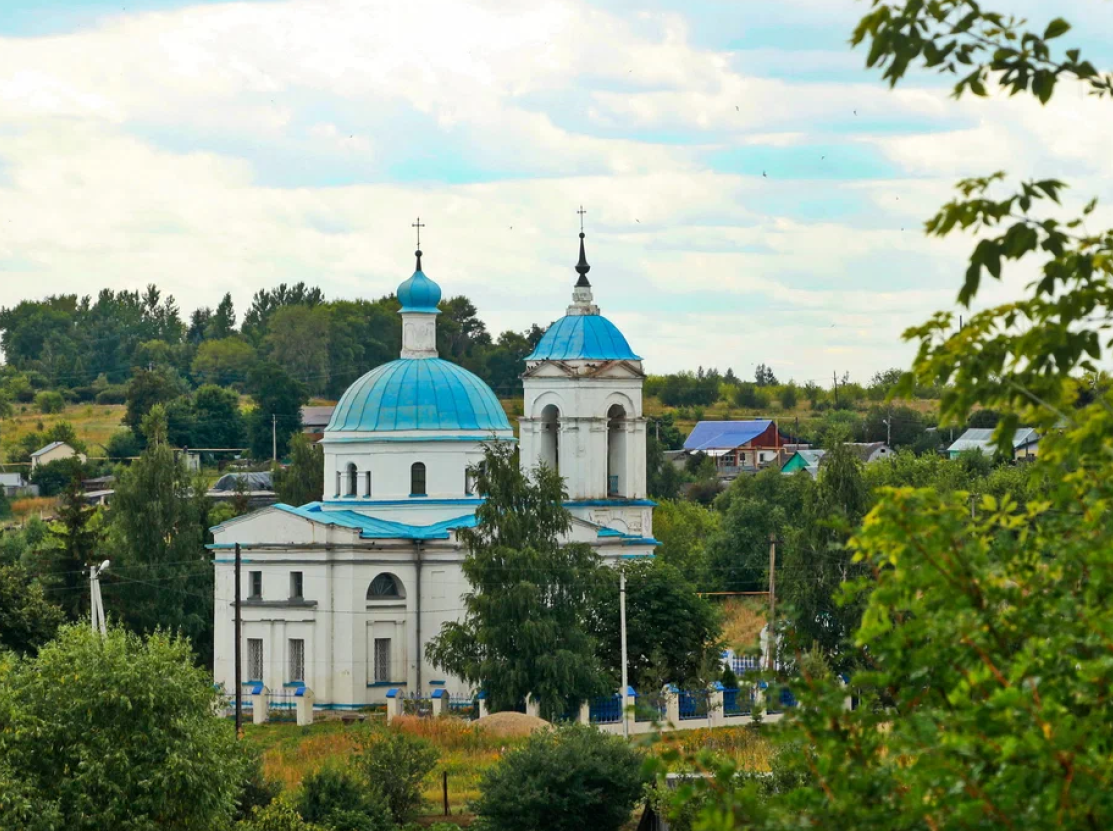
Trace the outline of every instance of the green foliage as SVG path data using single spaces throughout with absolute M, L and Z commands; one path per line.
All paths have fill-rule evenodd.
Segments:
M 43 581 L 57 598 L 69 619 L 75 621 L 84 617 L 88 612 L 88 576 L 87 567 L 96 562 L 101 535 L 100 530 L 92 521 L 96 510 L 85 504 L 83 484 L 79 476 L 74 476 L 67 482 L 58 506 L 56 522 L 50 526 L 54 544 L 44 551 L 44 555 L 37 558 Z
M 82 625 L 63 628 L 57 639 L 42 647 L 37 656 L 0 668 L 0 758 L 26 782 L 25 791 L 62 818 L 58 826 L 77 831 L 123 828 L 146 830 L 216 828 L 229 826 L 237 797 L 243 762 L 230 723 L 213 716 L 215 694 L 208 673 L 193 667 L 188 643 L 159 633 L 144 640 L 113 626 L 105 638 Z
M 770 399 L 768 393 L 755 383 L 741 383 L 736 389 L 734 396 L 734 404 L 740 407 L 748 409 L 765 409 L 769 407 Z
M 325 767 L 304 778 L 297 802 L 297 810 L 304 820 L 338 831 L 389 831 L 393 826 L 392 816 L 384 798 L 380 796 L 377 788 L 371 788 L 357 779 L 355 775 L 347 770 L 334 767 Z
M 717 400 L 722 377 L 716 370 L 705 372 L 701 367 L 697 373 L 685 372 L 651 378 L 646 384 L 646 394 L 655 395 L 667 406 L 676 406 L 711 405 Z
M 262 753 L 248 745 L 241 743 L 243 750 L 243 764 L 240 791 L 236 804 L 234 819 L 238 821 L 249 818 L 257 808 L 263 808 L 269 805 L 281 795 L 282 789 L 281 783 L 267 778 L 264 773 Z
M 283 798 L 279 798 L 265 806 L 253 808 L 250 818 L 237 823 L 234 827 L 239 831 L 328 831 L 322 827 L 305 821 L 291 802 Z
M 106 453 L 109 459 L 114 462 L 120 462 L 138 456 L 142 450 L 142 444 L 138 436 L 129 429 L 123 429 L 115 432 L 111 435 L 106 445 Z
M 353 764 L 371 792 L 381 798 L 394 822 L 401 824 L 413 819 L 424 804 L 422 785 L 424 778 L 437 764 L 439 757 L 437 749 L 425 740 L 397 731 L 366 731 L 361 738 L 359 754 L 353 759 Z M 368 804 L 368 816 L 379 816 L 377 809 Z
M 18 565 L 0 565 L 0 650 L 7 649 L 19 654 L 31 653 L 52 639 L 65 618 L 63 610 L 47 600 L 40 583 L 32 579 L 25 569 Z
M 134 433 L 141 434 L 141 426 L 143 419 L 156 404 L 166 405 L 187 392 L 185 385 L 175 372 L 164 367 L 157 367 L 153 369 L 136 369 L 127 389 L 126 411 L 123 421 Z
M 759 363 L 755 370 L 755 384 L 760 387 L 775 386 L 778 382 L 771 368 L 763 363 Z
M 289 505 L 298 506 L 322 499 L 324 476 L 324 457 L 323 448 L 304 433 L 297 433 L 290 442 L 290 461 L 287 467 L 276 467 L 273 474 L 275 489 L 279 501 Z
M 193 376 L 199 383 L 226 386 L 236 384 L 244 384 L 258 357 L 254 348 L 242 338 L 233 336 L 217 340 L 207 340 L 200 344 L 192 361 L 191 370 Z
M 484 774 L 480 784 L 480 797 L 472 806 L 486 831 L 581 831 L 588 828 L 598 831 L 616 831 L 629 821 L 634 805 L 642 794 L 646 781 L 642 772 L 642 755 L 624 740 L 585 726 L 574 725 L 555 731 L 534 733 L 525 744 L 502 757 L 498 763 Z
M 34 401 L 34 405 L 39 412 L 45 414 L 54 414 L 62 412 L 65 407 L 65 401 L 61 394 L 55 391 L 43 391 L 36 394 Z
M 192 405 L 195 421 L 186 445 L 192 448 L 243 448 L 246 437 L 246 429 L 244 419 L 240 409 L 238 395 L 233 391 L 211 384 L 207 384 L 198 388 L 192 396 Z M 230 456 L 234 454 L 217 454 Z
M 267 361 L 256 366 L 249 378 L 249 389 L 255 401 L 255 409 L 249 413 L 247 421 L 250 450 L 255 459 L 271 458 L 273 438 L 277 440 L 277 453 L 280 458 L 288 452 L 291 436 L 301 431 L 301 407 L 308 400 L 306 387 L 294 379 L 277 363 Z
M 188 474 L 183 461 L 166 442 L 165 410 L 156 404 L 146 420 L 147 448 L 131 466 L 120 470 L 109 517 L 107 545 L 119 567 L 109 572 L 102 589 L 109 614 L 119 615 L 132 629 L 147 633 L 158 627 L 179 631 L 191 638 L 199 650 L 211 650 L 212 612 L 212 568 L 204 545 L 207 526 L 207 506 L 205 482 Z
M 655 553 L 657 558 L 676 567 L 696 588 L 705 588 L 710 580 L 708 547 L 711 540 L 719 533 L 722 522 L 722 514 L 691 501 L 661 500 L 654 511 L 653 522 L 654 537 L 662 543 Z
M 29 479 L 32 484 L 38 485 L 41 496 L 56 496 L 64 491 L 68 485 L 74 481 L 80 482 L 86 474 L 86 469 L 80 458 L 76 456 L 62 458 L 43 464 L 39 464 L 31 473 Z
M 783 409 L 788 410 L 792 410 L 797 406 L 798 400 L 798 390 L 795 384 L 790 382 L 782 387 L 778 395 L 780 403 Z
M 531 478 L 519 469 L 516 452 L 507 444 L 489 445 L 477 476 L 477 490 L 486 500 L 477 510 L 478 527 L 458 532 L 468 551 L 462 567 L 472 589 L 463 599 L 466 611 L 462 620 L 445 623 L 426 649 L 433 664 L 485 690 L 492 711 L 511 709 L 531 693 L 547 716 L 565 712 L 569 707 L 604 691 L 609 685 L 596 657 L 596 645 L 585 629 L 591 586 L 599 579 L 603 566 L 590 546 L 577 543 L 561 544 L 561 537 L 569 530 L 572 519 L 562 503 L 565 495 L 560 474 L 543 466 L 536 469 Z
M 693 676 L 706 656 L 718 653 L 719 619 L 709 601 L 698 596 L 693 585 L 685 579 L 681 571 L 663 560 L 649 559 L 624 564 L 627 575 L 626 595 L 629 683 L 640 689 L 648 673 L 664 671 L 668 679 L 679 681 Z M 619 605 L 619 576 L 616 569 L 605 569 L 594 589 L 594 612 L 589 630 L 597 642 L 602 661 L 617 684 L 621 676 L 621 651 Z

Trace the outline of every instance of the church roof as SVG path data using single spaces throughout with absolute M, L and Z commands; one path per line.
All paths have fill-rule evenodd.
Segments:
M 403 358 L 377 367 L 353 383 L 341 398 L 325 431 L 380 431 L 447 430 L 510 431 L 511 427 L 502 406 L 492 390 L 478 377 L 459 366 L 438 358 L 408 359 Z
M 605 317 L 595 314 L 566 315 L 550 327 L 527 360 L 642 360 L 632 350 L 619 329 Z
M 314 522 L 329 525 L 335 525 L 359 530 L 361 539 L 408 539 L 421 540 L 448 539 L 450 530 L 475 527 L 477 521 L 474 513 L 461 516 L 428 525 L 414 525 L 381 519 L 349 510 L 322 510 L 321 503 L 310 503 L 299 508 L 280 503 L 275 505 L 276 509 L 299 516 Z
M 416 313 L 439 314 L 438 305 L 443 294 L 438 284 L 426 276 L 421 269 L 419 250 L 417 262 L 418 266 L 414 274 L 400 285 L 397 291 L 397 296 L 402 307 L 400 311 L 404 313 Z

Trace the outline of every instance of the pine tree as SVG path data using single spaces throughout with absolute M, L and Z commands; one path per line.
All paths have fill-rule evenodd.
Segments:
M 279 501 L 291 505 L 298 506 L 323 499 L 324 457 L 322 448 L 316 444 L 305 433 L 297 433 L 291 441 L 291 462 L 286 468 L 276 467 L 274 473 L 274 484 Z
M 477 511 L 478 527 L 459 531 L 460 539 L 469 549 L 462 568 L 473 589 L 464 598 L 466 613 L 462 621 L 446 623 L 428 645 L 427 655 L 435 665 L 485 690 L 491 711 L 510 709 L 520 704 L 527 694 L 539 701 L 543 715 L 554 718 L 581 701 L 604 692 L 610 686 L 596 656 L 596 645 L 585 629 L 591 589 L 601 576 L 602 563 L 590 546 L 580 543 L 560 544 L 560 538 L 571 528 L 571 516 L 561 503 L 565 495 L 560 474 L 542 465 L 529 476 L 520 471 L 516 452 L 506 445 L 489 446 L 484 462 L 477 472 L 477 489 L 486 499 Z
M 47 558 L 49 565 L 47 581 L 52 589 L 57 589 L 55 600 L 64 610 L 71 620 L 79 620 L 88 614 L 87 567 L 97 561 L 97 550 L 101 533 L 90 525 L 96 510 L 84 503 L 82 480 L 76 474 L 69 481 L 60 499 L 56 522 L 52 528 L 52 533 L 58 547 L 51 549 Z

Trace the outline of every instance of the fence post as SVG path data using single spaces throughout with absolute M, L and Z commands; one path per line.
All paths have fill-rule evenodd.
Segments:
M 433 691 L 431 695 L 432 700 L 431 705 L 431 715 L 436 718 L 445 715 L 446 705 L 448 693 L 446 689 L 440 688 Z
M 711 684 L 708 696 L 708 719 L 709 727 L 719 727 L 725 725 L 724 696 L 724 688 L 721 682 L 716 681 Z
M 850 690 L 848 686 L 848 677 L 844 674 L 840 674 L 838 677 L 840 684 L 846 692 L 844 699 L 844 709 L 847 711 L 853 711 L 853 698 Z
M 267 723 L 269 717 L 267 697 L 269 691 L 263 684 L 258 684 L 250 686 L 248 696 L 252 712 L 252 718 L 253 724 L 259 725 Z
M 588 725 L 591 723 L 590 718 L 590 701 L 583 701 L 580 706 L 578 716 L 578 722 L 583 725 Z
M 478 704 L 478 718 L 486 717 L 489 714 L 487 702 L 487 696 L 485 691 L 480 691 L 476 696 Z
M 298 726 L 308 726 L 313 724 L 314 717 L 313 710 L 314 696 L 312 690 L 306 687 L 298 687 L 295 692 L 296 722 Z
M 401 690 L 397 688 L 393 688 L 387 692 L 386 696 L 387 700 L 387 723 L 389 724 L 395 719 L 403 714 L 403 703 Z
M 766 709 L 767 691 L 769 687 L 767 683 L 763 681 L 758 683 L 753 687 L 754 693 L 752 712 L 752 716 L 763 717 L 767 714 Z
M 671 725 L 674 729 L 678 726 L 680 721 L 679 698 L 679 691 L 677 686 L 673 684 L 668 684 L 663 688 L 663 692 L 665 703 L 665 719 L 667 724 Z
M 635 711 L 637 700 L 637 694 L 632 686 L 627 686 L 623 700 L 622 718 L 624 723 L 624 733 L 627 737 L 635 732 Z

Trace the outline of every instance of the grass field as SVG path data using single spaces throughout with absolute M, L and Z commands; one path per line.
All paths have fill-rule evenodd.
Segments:
M 723 625 L 722 635 L 725 646 L 739 653 L 758 645 L 760 632 L 767 619 L 767 599 L 755 597 L 737 598 L 724 599 L 721 606 Z
M 0 422 L 0 450 L 4 450 L 4 461 L 7 461 L 7 451 L 25 435 L 40 430 L 47 430 L 58 421 L 67 421 L 73 426 L 79 439 L 85 442 L 88 447 L 88 455 L 93 457 L 105 455 L 103 446 L 114 432 L 120 429 L 125 407 L 121 405 L 78 404 L 67 406 L 62 413 L 49 415 L 40 414 L 29 405 L 17 405 L 13 416 Z
M 306 728 L 280 723 L 246 727 L 246 739 L 263 751 L 265 775 L 281 782 L 287 790 L 296 789 L 305 776 L 327 765 L 343 764 L 358 751 L 360 732 L 367 730 L 399 730 L 428 740 L 441 752 L 440 762 L 427 778 L 424 791 L 431 815 L 441 815 L 443 776 L 448 773 L 449 811 L 453 816 L 466 815 L 469 803 L 479 795 L 479 783 L 483 773 L 525 739 L 498 737 L 486 734 L 463 720 L 452 718 L 401 718 L 388 728 L 380 715 L 363 724 L 345 724 L 338 720 L 323 721 Z M 770 742 L 760 732 L 745 727 L 686 731 L 663 734 L 659 743 L 645 742 L 648 752 L 658 754 L 667 749 L 676 749 L 683 755 L 704 749 L 732 758 L 743 768 L 758 771 L 769 770 Z

